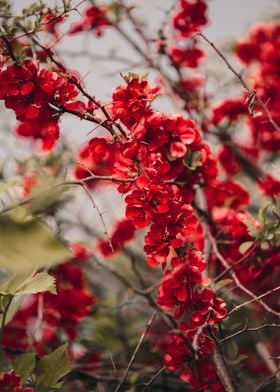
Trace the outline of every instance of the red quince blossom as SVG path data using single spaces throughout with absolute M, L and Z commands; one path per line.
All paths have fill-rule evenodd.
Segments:
M 64 16 L 62 15 L 57 14 L 55 11 L 50 11 L 47 15 L 46 14 L 42 20 L 42 22 L 44 30 L 53 35 L 57 38 L 59 37 L 59 33 L 57 29 L 58 29 L 58 25 L 64 22 Z
M 245 102 L 245 98 L 243 97 L 234 97 L 232 98 L 227 98 L 213 106 L 213 115 L 212 122 L 216 125 L 220 123 L 225 119 L 230 122 L 233 122 L 237 120 L 239 116 L 248 114 L 248 108 Z
M 1 392 L 35 392 L 34 388 L 28 387 L 23 387 L 22 385 L 20 376 L 13 370 L 9 370 L 11 371 L 4 372 L 0 374 L 0 388 Z
M 0 72 L 0 98 L 2 99 L 5 97 L 18 97 L 22 98 L 30 94 L 34 88 L 34 81 L 37 75 L 39 64 L 36 62 L 30 60 L 26 60 L 21 66 L 13 64 L 7 67 L 7 69 Z
M 29 138 L 42 140 L 43 144 L 43 150 L 48 150 L 52 149 L 59 136 L 59 128 L 58 121 L 60 115 L 58 111 L 62 106 L 65 108 L 77 108 L 81 111 L 85 111 L 86 107 L 82 102 L 74 101 L 79 93 L 77 87 L 64 76 L 57 72 L 44 69 L 39 70 L 39 65 L 37 61 L 27 60 L 20 65 L 13 64 L 0 72 L 0 85 L 1 89 L 0 98 L 5 101 L 5 106 L 15 112 L 17 120 L 21 122 L 15 131 L 20 136 Z M 51 106 L 58 107 L 57 111 Z
M 152 224 L 148 233 L 145 237 L 145 242 L 144 251 L 148 254 L 147 263 L 152 267 L 161 264 L 165 267 L 170 250 L 171 244 L 175 244 L 179 246 L 182 244 L 182 240 L 175 240 L 176 233 L 171 233 L 168 227 L 158 224 Z
M 173 17 L 172 24 L 173 22 L 173 27 L 179 31 L 182 37 L 188 37 L 199 30 L 199 29 L 207 24 L 207 19 L 206 14 L 207 10 L 207 6 L 204 0 L 180 0 L 180 9 Z
M 216 180 L 211 183 L 211 186 L 205 188 L 205 193 L 207 200 L 208 208 L 210 209 L 215 206 L 219 206 L 230 207 L 234 209 L 241 209 L 248 206 L 250 203 L 250 194 L 246 189 L 240 182 L 231 180 L 221 181 Z
M 221 382 L 217 373 L 213 365 L 209 361 L 208 359 L 204 358 L 196 365 L 193 369 L 187 368 L 180 372 L 180 377 L 179 375 L 180 380 L 189 385 L 194 389 L 192 390 L 197 390 L 205 392 L 211 391 L 212 392 L 224 392 L 224 386 Z
M 114 119 L 120 119 L 126 126 L 130 127 L 134 125 L 144 118 L 148 116 L 152 113 L 152 109 L 150 107 L 151 102 L 156 98 L 159 92 L 159 87 L 151 87 L 147 80 L 141 80 L 134 78 L 125 85 L 122 85 L 117 88 L 113 94 L 112 99 L 112 106 L 111 108 Z
M 192 248 L 194 249 L 189 250 L 185 256 L 172 258 L 171 263 L 171 269 L 165 272 L 162 279 L 162 283 L 159 287 L 159 292 L 157 301 L 165 311 L 171 311 L 175 309 L 174 318 L 180 318 L 184 312 L 190 311 L 190 305 L 193 298 L 193 289 L 196 284 L 206 285 L 209 284 L 209 280 L 203 277 L 202 274 L 206 267 L 206 263 L 200 250 Z
M 181 80 L 177 83 L 176 88 L 176 93 L 183 99 L 184 103 L 184 108 L 188 111 L 200 111 L 200 109 L 204 103 L 205 98 L 204 89 L 205 79 L 200 75 L 191 75 L 189 76 L 183 76 Z
M 211 354 L 213 346 L 213 340 L 204 332 L 200 334 L 197 340 L 197 353 L 199 357 L 199 361 L 192 361 L 192 353 L 183 336 L 172 333 L 171 336 L 171 341 L 165 350 L 164 362 L 168 370 L 173 371 L 179 371 L 179 377 L 181 381 L 191 386 L 193 390 L 200 390 L 205 392 L 210 391 L 223 392 L 224 388 L 211 362 L 209 362 L 209 355 Z M 190 343 L 193 341 L 196 334 L 196 330 L 194 330 L 186 323 L 180 323 L 180 329 L 183 335 L 187 338 Z
M 179 370 L 181 375 L 182 371 L 188 368 L 192 357 L 192 354 L 183 336 L 171 333 L 171 342 L 167 347 L 164 356 L 164 362 L 168 370 L 173 371 Z M 199 336 L 198 341 L 198 352 L 199 356 L 204 356 L 210 355 L 212 351 L 213 343 L 211 339 L 204 333 Z M 195 331 L 191 330 L 187 323 L 180 323 L 180 330 L 185 337 L 191 342 L 195 334 Z
M 273 198 L 278 195 L 280 194 L 280 180 L 271 175 L 266 175 L 266 176 L 259 180 L 258 185 L 261 191 L 266 195 Z
M 54 275 L 56 281 L 57 295 L 47 293 L 29 296 L 23 303 L 17 312 L 12 321 L 5 326 L 3 342 L 3 346 L 11 349 L 18 348 L 25 350 L 33 344 L 40 354 L 46 351 L 45 344 L 57 344 L 57 331 L 61 330 L 73 341 L 77 335 L 77 324 L 88 315 L 92 306 L 96 304 L 97 300 L 87 289 L 83 271 L 80 266 L 73 265 L 78 260 L 75 258 L 72 262 L 68 262 L 61 264 L 53 270 L 52 274 Z M 41 307 L 43 307 L 43 315 L 40 327 L 34 331 L 34 321 L 38 318 Z
M 194 45 L 185 49 L 184 49 L 178 46 L 171 46 L 169 49 L 169 55 L 172 62 L 177 66 L 182 67 L 197 68 L 200 62 L 205 56 L 205 52 L 197 47 L 193 44 Z
M 52 149 L 59 137 L 59 127 L 58 123 L 54 121 L 49 121 L 51 122 L 41 123 L 27 122 L 21 123 L 17 126 L 15 130 L 16 134 L 22 137 L 26 138 L 30 138 L 36 140 L 43 140 L 42 147 L 42 151 L 48 151 Z
M 94 31 L 97 37 L 101 37 L 106 27 L 110 26 L 111 24 L 108 18 L 109 8 L 104 5 L 98 7 L 93 5 L 85 9 L 82 20 L 72 25 L 69 31 L 69 34 L 75 34 L 82 31 Z
M 193 301 L 194 306 L 197 306 L 198 310 L 193 312 L 191 316 L 190 323 L 192 325 L 202 325 L 206 323 L 210 325 L 220 321 L 226 316 L 227 312 L 226 308 L 226 304 L 221 298 L 217 298 L 214 290 L 207 288 L 201 290 L 199 289 L 194 292 Z
M 168 187 L 163 185 L 153 184 L 148 185 L 150 186 L 145 186 L 141 189 L 137 189 L 132 191 L 125 199 L 127 204 L 126 211 L 126 215 L 132 222 L 136 228 L 142 228 L 147 227 L 151 220 L 159 215 L 163 215 L 168 213 L 170 209 L 169 200 L 169 196 Z
M 279 65 L 280 61 L 279 50 L 279 40 L 280 22 L 274 23 L 258 24 L 251 29 L 248 38 L 237 43 L 236 48 L 236 53 L 240 60 L 246 64 L 254 64 L 255 68 L 254 72 L 250 77 L 252 83 L 252 87 L 256 92 L 258 96 L 265 104 L 276 124 L 280 124 L 279 108 L 280 110 L 279 99 L 279 86 L 280 82 Z M 278 152 L 280 148 L 280 138 L 279 131 L 268 120 L 267 115 L 262 107 L 255 102 L 253 106 L 254 115 L 248 119 L 248 123 L 253 142 L 267 151 L 271 151 Z
M 80 164 L 74 169 L 74 174 L 76 178 L 81 179 L 92 176 L 92 174 L 100 176 L 105 176 L 114 174 L 114 168 L 118 146 L 116 143 L 113 143 L 112 138 L 108 137 L 106 138 L 96 137 L 88 142 L 88 144 L 81 148 L 78 154 L 77 160 Z M 91 180 L 93 181 L 87 181 L 87 186 L 92 187 L 97 185 L 97 181 Z M 102 183 L 98 182 L 98 185 L 104 185 L 105 182 Z
M 86 262 L 89 260 L 90 256 L 90 252 L 88 248 L 84 245 L 80 243 L 76 242 L 71 242 L 70 245 L 73 254 L 73 258 L 75 261 L 82 262 Z
M 135 227 L 129 219 L 123 219 L 118 221 L 114 230 L 110 238 L 111 242 L 107 239 L 103 239 L 99 241 L 97 245 L 103 256 L 108 257 L 114 255 L 123 249 L 125 245 L 135 237 Z

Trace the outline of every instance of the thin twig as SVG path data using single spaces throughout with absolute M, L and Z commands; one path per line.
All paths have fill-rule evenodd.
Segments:
M 146 392 L 158 377 L 166 370 L 166 366 L 163 366 L 163 367 L 159 369 L 151 379 L 146 383 L 144 388 L 143 391 L 144 392 Z
M 279 132 L 280 132 L 280 126 L 275 122 L 270 113 L 265 103 L 260 99 L 255 90 L 251 89 L 242 76 L 241 73 L 237 72 L 228 60 L 223 54 L 216 46 L 213 42 L 208 39 L 202 32 L 200 32 L 196 35 L 199 36 L 210 45 L 213 49 L 224 62 L 232 73 L 233 73 L 240 82 L 241 84 L 248 93 L 248 97 L 247 101 L 249 109 L 249 112 L 254 112 L 251 108 L 255 106 L 257 104 L 261 107 L 266 115 L 267 118 L 269 123 Z
M 223 356 L 221 352 L 219 347 L 216 345 L 214 345 L 212 357 L 217 372 L 222 382 L 226 392 L 234 392 L 234 390 L 231 379 L 228 373 L 226 366 L 224 362 Z
M 275 311 L 267 306 L 265 303 L 261 301 L 261 299 L 279 290 L 280 290 L 280 286 L 278 286 L 274 288 L 258 296 L 257 296 L 250 292 L 251 294 L 249 295 L 255 297 L 233 308 L 228 314 L 228 316 L 235 312 L 239 310 L 243 307 L 255 301 L 256 301 L 262 305 L 266 310 L 275 315 L 279 317 L 280 317 L 280 313 Z
M 222 339 L 218 339 L 221 343 L 234 338 L 239 335 L 246 332 L 256 332 L 263 329 L 273 327 L 280 327 L 280 324 L 274 324 L 276 323 L 270 324 L 265 324 L 257 327 L 251 328 L 249 328 L 246 324 L 245 327 L 243 329 L 236 332 Z
M 134 361 L 136 356 L 139 351 L 142 344 L 144 340 L 146 335 L 150 328 L 157 314 L 157 313 L 155 310 L 152 316 L 146 325 L 141 335 L 137 345 L 126 368 L 124 373 L 118 385 L 115 390 L 115 392 L 118 392 L 120 389 L 125 380 Z

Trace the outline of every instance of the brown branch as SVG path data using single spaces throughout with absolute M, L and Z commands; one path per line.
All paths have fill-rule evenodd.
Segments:
M 279 317 L 280 317 L 280 312 L 277 312 L 269 307 L 268 306 L 268 305 L 261 301 L 261 299 L 279 290 L 280 290 L 280 286 L 278 286 L 270 290 L 265 293 L 258 296 L 252 293 L 248 290 L 251 294 L 249 295 L 253 297 L 253 298 L 235 307 L 227 314 L 230 315 L 236 311 L 240 310 L 242 307 L 246 306 L 251 303 L 255 301 L 256 301 L 263 306 L 266 310 L 275 315 Z
M 208 235 L 210 240 L 211 241 L 213 250 L 216 256 L 221 263 L 225 268 L 229 270 L 229 273 L 237 287 L 245 293 L 252 299 L 236 307 L 231 311 L 227 314 L 229 315 L 234 312 L 238 310 L 242 307 L 255 301 L 260 305 L 268 312 L 279 317 L 280 317 L 280 313 L 276 311 L 271 308 L 264 302 L 263 302 L 261 298 L 279 289 L 280 289 L 280 286 L 260 296 L 255 295 L 255 294 L 245 287 L 239 280 L 235 272 L 234 271 L 229 269 L 230 265 L 225 259 L 219 251 L 216 243 L 214 238 L 213 238 L 209 232 L 208 231 Z
M 51 48 L 48 48 L 43 45 L 32 35 L 31 36 L 32 42 L 42 49 L 48 56 L 51 61 L 63 72 L 67 75 L 67 79 L 75 86 L 76 86 L 83 96 L 93 103 L 101 110 L 108 122 L 114 124 L 115 126 L 126 139 L 127 137 L 126 132 L 122 128 L 120 124 L 114 123 L 109 114 L 103 105 L 101 104 L 92 96 L 84 89 L 80 82 L 76 80 L 76 78 L 71 75 L 67 69 L 61 62 L 57 60 L 55 55 Z M 112 126 L 111 130 L 114 135 L 119 138 L 118 134 L 116 134 Z M 22 25 L 23 31 L 27 31 L 24 29 Z
M 280 327 L 280 324 L 276 324 L 274 323 L 272 324 L 265 324 L 257 327 L 251 328 L 249 328 L 246 324 L 245 327 L 243 329 L 236 332 L 222 339 L 219 339 L 219 343 L 220 341 L 221 343 L 234 338 L 239 335 L 246 332 L 256 332 L 263 329 L 273 327 Z
M 225 364 L 224 361 L 222 353 L 220 349 L 217 345 L 214 345 L 213 352 L 212 356 L 215 367 L 220 379 L 222 382 L 226 392 L 234 392 L 234 388 L 233 387 L 232 382 Z
M 274 361 L 271 357 L 271 355 L 268 349 L 264 343 L 260 341 L 256 343 L 256 349 L 258 353 L 263 360 L 267 368 L 271 373 L 273 375 L 275 375 L 279 370 Z
M 137 354 L 138 353 L 147 333 L 149 330 L 157 314 L 157 313 L 155 310 L 152 316 L 146 325 L 142 333 L 129 362 L 121 379 L 118 385 L 115 390 L 115 392 L 118 392 L 120 389 L 125 380 L 134 361 Z
M 159 372 L 156 372 L 154 376 L 146 383 L 145 384 L 145 388 L 144 386 L 143 392 L 147 391 L 157 378 L 166 370 L 166 366 L 164 366 L 157 371 Z
M 280 133 L 280 126 L 275 122 L 270 113 L 265 103 L 258 97 L 257 92 L 249 87 L 242 76 L 241 73 L 237 72 L 228 60 L 212 41 L 210 41 L 201 31 L 196 35 L 199 36 L 210 45 L 227 66 L 231 72 L 235 75 L 243 87 L 249 94 L 247 100 L 249 111 L 252 115 L 252 108 L 257 104 L 262 108 L 267 118 L 269 123 Z

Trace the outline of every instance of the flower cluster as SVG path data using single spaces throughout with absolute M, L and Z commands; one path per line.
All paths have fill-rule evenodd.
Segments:
M 83 17 L 79 22 L 73 24 L 69 30 L 69 34 L 75 34 L 79 32 L 86 31 L 95 31 L 96 37 L 101 37 L 105 28 L 111 24 L 108 18 L 109 8 L 105 5 L 97 7 L 92 5 L 87 8 L 84 12 Z
M 0 71 L 0 86 L 1 88 L 0 99 L 4 100 L 6 107 L 14 111 L 17 119 L 21 122 L 16 129 L 16 133 L 20 136 L 35 139 L 41 139 L 43 143 L 43 149 L 48 150 L 52 148 L 59 136 L 59 109 L 64 108 L 72 109 L 81 108 L 85 109 L 85 106 L 79 101 L 74 102 L 78 95 L 78 90 L 76 86 L 68 80 L 66 76 L 59 72 L 46 69 L 40 69 L 38 61 L 27 60 L 20 64 L 16 64 L 10 65 Z
M 35 390 L 31 387 L 23 387 L 22 385 L 20 376 L 13 370 L 5 372 L 1 373 L 0 374 L 0 390 L 3 392 L 35 392 Z
M 88 315 L 92 306 L 96 304 L 96 299 L 87 289 L 84 275 L 81 264 L 85 262 L 88 258 L 87 250 L 81 245 L 74 243 L 72 247 L 73 251 L 73 259 L 60 265 L 53 269 L 52 274 L 56 278 L 57 296 L 49 293 L 29 296 L 23 303 L 13 319 L 5 328 L 5 333 L 3 343 L 4 347 L 11 349 L 20 349 L 25 350 L 33 345 L 41 353 L 46 352 L 47 348 L 59 342 L 59 337 L 62 333 L 74 341 L 77 335 L 77 329 L 78 323 Z M 40 320 L 40 323 L 33 323 L 36 319 Z
M 206 17 L 207 6 L 204 0 L 180 0 L 180 8 L 178 12 L 173 16 L 173 25 L 175 29 L 177 29 L 182 37 L 189 37 L 193 34 L 199 31 L 199 29 L 207 24 L 207 15 Z

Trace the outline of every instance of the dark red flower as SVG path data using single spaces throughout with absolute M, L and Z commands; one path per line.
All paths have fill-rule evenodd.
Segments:
M 171 60 L 176 66 L 183 67 L 185 66 L 190 68 L 194 68 L 198 67 L 199 63 L 204 56 L 205 56 L 205 52 L 194 45 L 185 49 L 182 48 L 177 46 L 171 46 L 169 49 L 169 55 L 171 59 Z
M 111 24 L 108 18 L 109 8 L 105 5 L 97 7 L 92 5 L 87 8 L 84 13 L 82 20 L 72 25 L 69 31 L 69 34 L 74 34 L 83 31 L 89 31 L 91 30 L 95 32 L 97 37 L 101 37 L 105 28 Z
M 11 371 L 1 373 L 0 376 L 0 388 L 1 392 L 35 392 L 34 388 L 28 387 L 23 387 L 21 383 L 21 379 L 19 375 L 14 372 L 16 371 L 12 370 L 9 370 Z
M 112 233 L 111 238 L 111 244 L 108 239 L 103 239 L 98 242 L 98 247 L 102 254 L 107 257 L 114 255 L 118 252 L 122 250 L 125 244 L 133 239 L 135 235 L 135 227 L 129 219 L 123 219 L 118 221 L 115 228 Z
M 204 0 L 181 0 L 180 3 L 181 8 L 179 10 L 173 17 L 173 25 L 175 29 L 179 30 L 182 37 L 188 37 L 199 30 L 199 29 L 207 24 L 207 18 L 206 16 L 207 6 Z
M 125 85 L 119 86 L 114 92 L 112 97 L 112 101 L 113 101 L 111 110 L 115 119 L 120 119 L 126 126 L 131 126 L 140 121 L 144 116 L 144 118 L 152 113 L 150 106 L 151 102 L 155 99 L 159 92 L 159 88 L 150 86 L 147 80 L 132 79 Z

